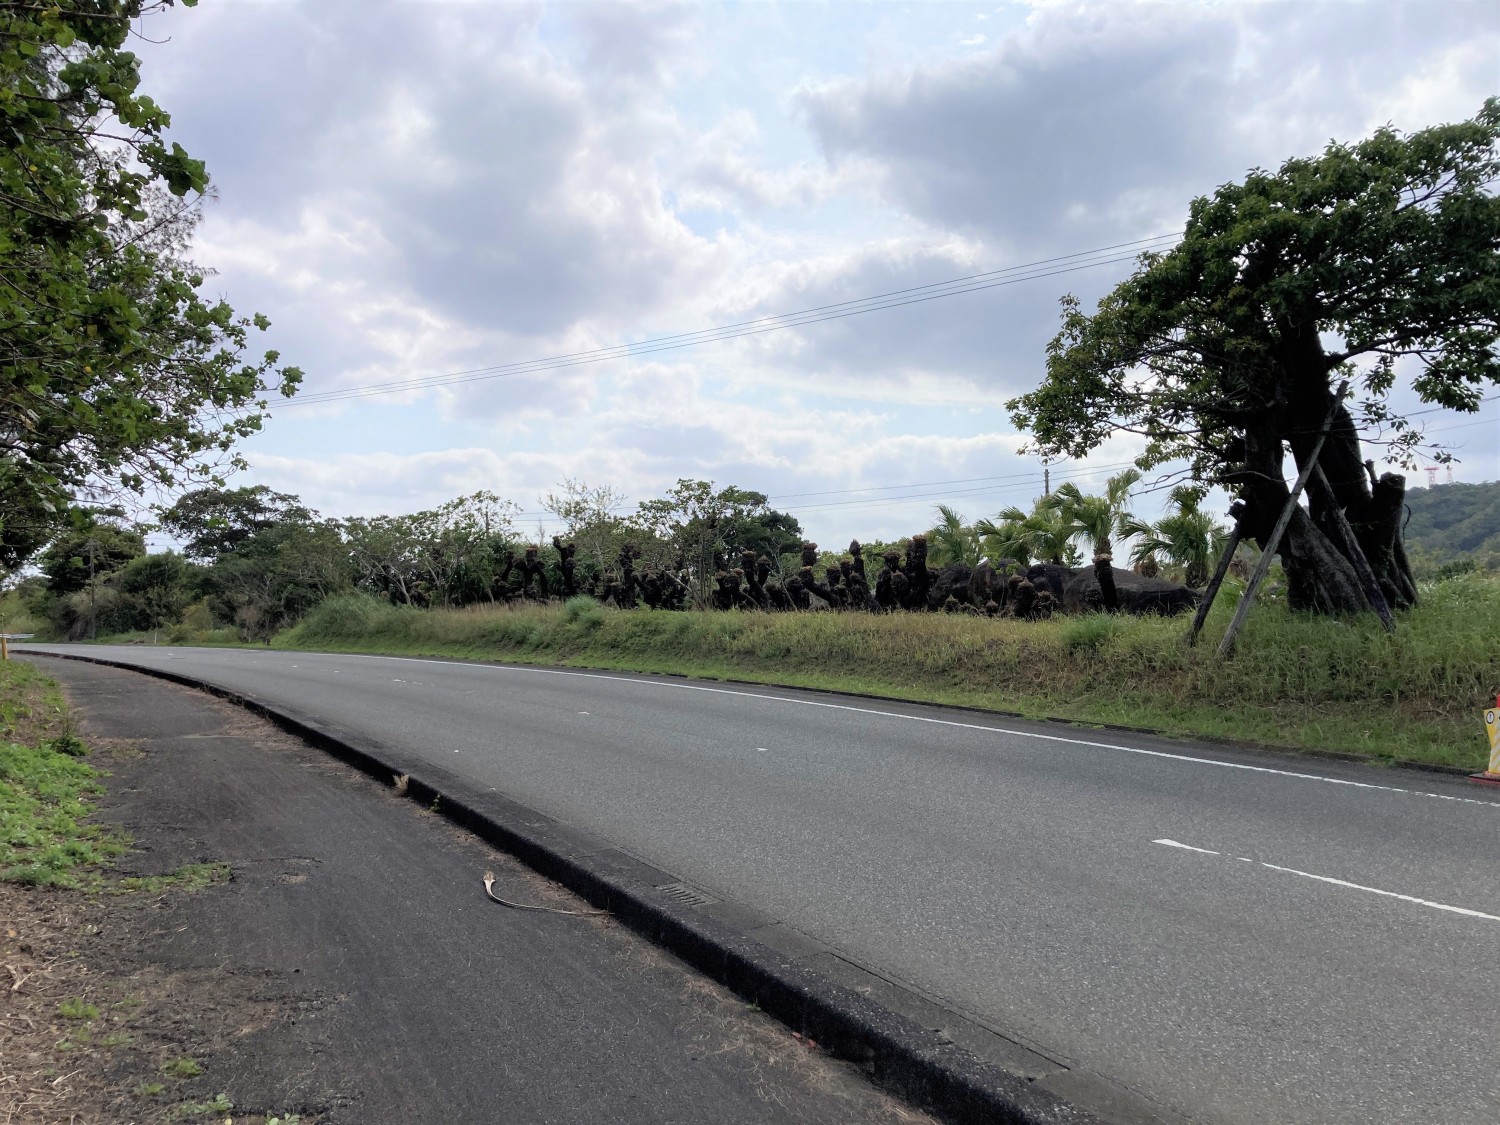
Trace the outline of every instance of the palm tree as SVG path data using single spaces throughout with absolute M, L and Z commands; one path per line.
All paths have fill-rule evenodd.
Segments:
M 1183 568 L 1185 585 L 1199 589 L 1206 583 L 1214 557 L 1222 550 L 1229 531 L 1200 508 L 1205 491 L 1197 486 L 1180 486 L 1170 492 L 1168 513 L 1154 525 L 1131 519 L 1121 529 L 1123 534 L 1134 534 L 1140 538 L 1132 553 L 1132 562 L 1138 562 L 1149 556 L 1158 556 L 1173 565 Z
M 1112 536 L 1118 533 L 1123 538 L 1127 533 L 1124 529 L 1135 519 L 1124 508 L 1131 488 L 1141 479 L 1138 471 L 1129 469 L 1108 479 L 1103 496 L 1086 495 L 1071 481 L 1062 485 L 1043 502 L 1053 508 L 1069 529 L 1072 538 L 1082 540 L 1093 549 L 1093 567 L 1104 608 L 1112 612 L 1119 609 L 1118 592 L 1113 570 Z
M 1049 496 L 1038 501 L 1032 512 L 1028 513 L 1015 506 L 999 511 L 994 521 L 981 519 L 974 524 L 974 530 L 980 537 L 984 551 L 992 559 L 1012 558 L 1025 567 L 1035 561 L 1044 561 L 1059 565 L 1075 565 L 1077 558 L 1071 544 L 1073 533 L 1070 525 L 1049 502 Z
M 974 528 L 966 527 L 960 515 L 951 507 L 941 504 L 936 507 L 940 522 L 927 533 L 929 548 L 929 561 L 936 566 L 960 564 L 972 567 L 978 564 L 980 553 L 980 541 Z
M 1124 538 L 1132 533 L 1126 529 L 1138 522 L 1125 508 L 1131 488 L 1140 480 L 1141 475 L 1136 469 L 1128 469 L 1110 478 L 1106 483 L 1104 494 L 1099 496 L 1084 494 L 1072 481 L 1061 485 L 1053 494 L 1042 501 L 1060 514 L 1071 529 L 1071 538 L 1084 541 L 1093 551 L 1096 558 L 1112 558 L 1112 536 Z

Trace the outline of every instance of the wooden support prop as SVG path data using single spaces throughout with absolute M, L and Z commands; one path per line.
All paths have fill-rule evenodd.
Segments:
M 8 637 L 0 636 L 0 661 L 9 661 L 8 642 Z
M 1223 582 L 1242 536 L 1242 525 L 1240 514 L 1243 510 L 1243 506 L 1237 502 L 1231 509 L 1231 515 L 1235 516 L 1235 521 L 1214 573 L 1205 590 L 1194 617 L 1189 638 L 1189 645 L 1195 644 L 1205 623 L 1212 605 Z
M 1321 492 L 1323 501 L 1328 505 L 1340 545 L 1353 566 L 1367 601 L 1379 617 L 1386 632 L 1394 633 L 1396 626 L 1392 612 L 1369 563 L 1326 476 L 1320 466 L 1313 464 L 1312 483 Z
M 1348 380 L 1339 385 L 1306 464 L 1299 473 L 1291 490 L 1288 500 L 1263 548 L 1263 552 L 1240 600 L 1233 617 L 1217 651 L 1219 658 L 1226 658 L 1233 653 L 1237 635 L 1248 616 L 1259 587 L 1269 570 L 1281 540 L 1319 456 L 1337 410 L 1348 388 Z

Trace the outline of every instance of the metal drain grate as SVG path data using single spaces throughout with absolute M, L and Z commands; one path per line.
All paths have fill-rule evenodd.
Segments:
M 699 907 L 718 904 L 719 900 L 681 882 L 677 882 L 659 886 L 655 888 L 666 897 L 684 905 Z

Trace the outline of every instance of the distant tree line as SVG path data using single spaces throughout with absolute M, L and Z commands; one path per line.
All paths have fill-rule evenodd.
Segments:
M 361 589 L 395 603 L 417 607 L 451 607 L 554 596 L 585 587 L 605 595 L 624 567 L 639 574 L 672 570 L 689 589 L 682 604 L 711 602 L 702 574 L 723 552 L 749 549 L 779 559 L 802 543 L 796 519 L 771 509 L 763 493 L 684 480 L 664 498 L 646 502 L 631 516 L 620 516 L 620 494 L 569 480 L 543 501 L 563 524 L 566 540 L 527 542 L 517 526 L 518 506 L 484 491 L 408 515 L 326 519 L 294 497 L 262 486 L 194 489 L 160 514 L 156 527 L 181 543 L 181 550 L 147 554 L 143 531 L 106 512 L 73 511 L 71 524 L 38 555 L 40 574 L 21 583 L 28 603 L 60 635 L 76 640 L 100 634 L 169 628 L 190 618 L 194 632 L 233 627 L 244 638 L 267 639 L 332 594 Z
M 934 528 L 894 543 L 854 541 L 841 556 L 806 541 L 796 518 L 772 508 L 762 492 L 683 479 L 663 497 L 642 502 L 631 513 L 619 491 L 568 479 L 541 500 L 562 530 L 551 537 L 523 535 L 518 505 L 483 491 L 408 515 L 329 519 L 306 507 L 298 497 L 259 487 L 194 489 L 160 513 L 156 527 L 181 543 L 180 551 L 147 553 L 143 531 L 103 512 L 74 513 L 72 527 L 52 540 L 39 557 L 40 574 L 23 583 L 28 604 L 59 635 L 74 639 L 136 631 L 198 637 L 223 628 L 244 639 L 268 639 L 330 596 L 359 589 L 398 605 L 430 608 L 589 596 L 620 608 L 909 611 L 942 610 L 1039 617 L 1060 609 L 1097 608 L 1168 612 L 1192 605 L 1194 594 L 1165 576 L 1200 585 L 1225 532 L 1200 510 L 1201 491 L 1177 489 L 1167 514 L 1154 525 L 1140 521 L 1125 507 L 1138 473 L 1112 477 L 1099 497 L 1066 484 L 1028 511 L 1012 508 L 969 525 L 944 506 Z M 1135 540 L 1130 572 L 1113 567 L 1115 541 Z

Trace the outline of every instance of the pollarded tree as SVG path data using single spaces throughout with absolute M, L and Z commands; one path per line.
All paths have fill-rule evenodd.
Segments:
M 1136 272 L 1086 316 L 1075 298 L 1065 298 L 1062 329 L 1048 348 L 1047 379 L 1038 389 L 1009 403 L 1015 424 L 1033 434 L 1032 449 L 1044 455 L 1084 456 L 1119 429 L 1146 437 L 1142 468 L 1188 457 L 1200 481 L 1221 484 L 1244 501 L 1244 533 L 1264 545 L 1288 498 L 1286 449 L 1299 469 L 1308 464 L 1327 418 L 1327 435 L 1312 482 L 1308 507 L 1297 509 L 1280 547 L 1292 605 L 1324 612 L 1357 611 L 1367 605 L 1336 522 L 1342 510 L 1389 603 L 1409 606 L 1417 595 L 1401 539 L 1404 476 L 1377 473 L 1363 452 L 1362 433 L 1381 425 L 1393 432 L 1387 455 L 1408 465 L 1422 434 L 1388 405 L 1398 377 L 1407 378 L 1422 401 L 1461 411 L 1476 411 L 1487 386 L 1500 381 L 1500 204 L 1491 187 L 1500 172 L 1500 99 L 1491 98 L 1473 120 L 1403 135 L 1388 127 L 1355 145 L 1330 144 L 1319 157 L 1287 161 L 1276 174 L 1260 171 L 1193 202 L 1182 242 L 1173 251 L 1145 256 Z M 1336 386 L 1347 377 L 1359 388 L 1357 402 L 1337 401 Z

